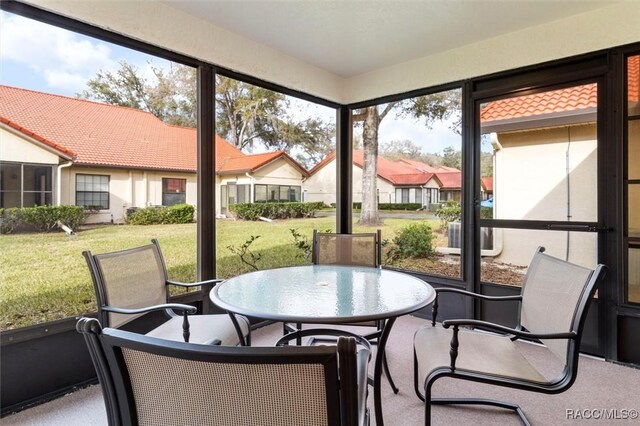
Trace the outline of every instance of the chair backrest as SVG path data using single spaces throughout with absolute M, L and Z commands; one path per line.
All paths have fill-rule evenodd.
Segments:
M 356 345 L 353 338 L 340 338 L 337 346 L 296 347 L 231 347 L 191 344 L 153 338 L 120 330 L 107 328 L 102 330 L 96 319 L 81 318 L 77 325 L 77 330 L 83 333 L 103 389 L 110 425 L 129 424 L 152 425 L 165 424 L 256 425 L 355 425 L 357 421 Z M 351 389 L 343 393 L 339 389 Z
M 325 233 L 320 233 L 314 230 L 313 235 L 313 239 L 312 260 L 314 264 L 331 264 L 342 265 L 379 267 L 381 264 L 381 230 L 374 233 L 345 234 Z
M 93 255 L 90 251 L 82 252 L 90 269 L 96 295 L 101 324 L 111 327 L 118 327 L 140 316 L 141 315 L 127 315 L 108 313 L 101 309 L 105 306 L 111 306 L 121 308 L 138 308 L 167 303 L 167 291 L 166 287 L 167 275 L 163 258 L 157 240 L 152 240 L 152 244 L 127 250 Z
M 529 266 L 522 288 L 522 300 L 520 314 L 520 324 L 532 333 L 554 333 L 575 331 L 579 336 L 577 340 L 561 339 L 547 339 L 542 341 L 559 359 L 568 364 L 577 359 L 581 337 L 588 306 L 594 294 L 597 281 L 603 276 L 606 268 L 600 264 L 593 270 L 561 260 L 543 253 L 544 248 L 539 246 Z

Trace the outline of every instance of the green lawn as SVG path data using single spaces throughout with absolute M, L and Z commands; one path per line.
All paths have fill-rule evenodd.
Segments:
M 142 226 L 120 225 L 98 227 L 79 232 L 75 237 L 68 237 L 64 233 L 0 235 L 0 329 L 9 329 L 96 311 L 95 298 L 88 269 L 81 253 L 84 249 L 97 253 L 113 251 L 148 244 L 152 237 L 160 241 L 171 278 L 176 280 L 195 281 L 196 261 L 196 224 Z M 321 230 L 335 230 L 335 217 L 317 218 L 280 221 L 276 223 L 233 221 L 217 221 L 217 252 L 218 276 L 224 278 L 252 270 L 226 248 L 230 246 L 240 246 L 252 235 L 260 235 L 250 248 L 261 257 L 257 265 L 262 269 L 308 263 L 307 259 L 300 257 L 300 252 L 294 245 L 289 229 L 294 228 L 310 239 L 313 228 Z M 409 219 L 385 219 L 382 227 L 383 239 L 391 240 L 397 230 L 413 221 Z M 354 232 L 367 232 L 372 228 L 354 226 Z M 431 221 L 435 230 L 440 222 Z

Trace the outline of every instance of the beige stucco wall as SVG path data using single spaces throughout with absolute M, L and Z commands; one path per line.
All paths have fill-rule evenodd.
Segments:
M 216 178 L 216 214 L 221 214 L 221 185 L 225 185 L 231 182 L 240 185 L 246 184 L 247 185 L 264 184 L 285 185 L 300 186 L 304 191 L 303 177 L 299 169 L 283 158 L 279 158 L 247 176 L 246 174 L 223 175 Z M 251 200 L 254 195 L 253 188 L 251 188 Z
M 344 85 L 344 98 L 351 102 L 372 99 L 390 94 L 407 92 L 412 90 L 489 74 L 553 60 L 595 51 L 602 49 L 640 41 L 640 33 L 637 26 L 640 21 L 640 1 L 626 1 L 588 12 L 525 29 L 391 66 L 347 79 Z
M 307 192 L 308 201 L 322 201 L 327 204 L 336 203 L 336 161 L 334 159 L 317 172 L 305 180 L 303 189 Z M 379 201 L 382 203 L 391 203 L 395 202 L 395 187 L 385 179 L 377 178 L 377 187 L 379 191 Z M 362 202 L 362 169 L 354 164 L 352 171 L 353 192 L 352 197 L 353 202 Z
M 336 203 L 336 162 L 334 159 L 305 180 L 303 184 L 303 188 L 306 193 L 306 200 L 312 202 L 323 202 L 328 205 L 332 203 Z
M 287 55 L 264 44 L 259 43 L 171 7 L 163 2 L 150 0 L 122 1 L 34 0 L 28 2 L 43 8 L 119 33 L 180 53 L 275 83 L 307 92 L 328 99 L 335 99 L 340 97 L 342 82 L 341 78 L 321 68 Z
M 548 220 L 567 221 L 567 151 L 569 152 L 570 212 L 572 221 L 597 221 L 597 145 L 595 124 L 498 134 L 498 139 L 502 148 L 496 152 L 494 183 L 494 214 L 497 219 Z M 565 257 L 567 241 L 567 232 L 503 230 L 503 249 L 498 259 L 503 262 L 527 266 L 535 247 L 543 245 L 551 252 Z M 587 234 L 572 232 L 569 241 L 569 259 L 577 263 L 593 266 L 596 258 L 596 239 Z
M 0 124 L 0 161 L 21 162 L 28 163 L 57 165 L 59 162 L 59 156 L 43 145 L 32 139 L 18 134 L 6 127 Z
M 343 103 L 355 102 L 497 72 L 634 42 L 639 41 L 640 2 L 619 2 L 599 9 L 492 38 L 447 51 L 419 58 L 346 79 L 341 78 L 318 67 L 291 57 L 269 47 L 208 23 L 197 17 L 188 15 L 158 1 L 122 1 L 30 0 L 32 4 L 68 16 L 178 52 L 279 84 Z
M 629 128 L 628 155 L 628 179 L 640 179 L 640 121 L 629 121 Z M 628 196 L 629 204 L 628 209 L 629 233 L 640 237 L 640 184 L 629 185 L 629 192 Z
M 186 200 L 188 204 L 196 205 L 196 194 L 197 183 L 195 173 L 184 173 L 149 171 L 91 167 L 72 166 L 62 170 L 61 179 L 62 179 L 61 204 L 75 204 L 76 174 L 84 174 L 105 175 L 109 176 L 109 209 L 100 211 L 89 218 L 87 223 L 101 223 L 106 222 L 123 223 L 127 207 L 144 207 L 162 204 L 162 178 L 178 178 L 187 180 L 186 195 Z

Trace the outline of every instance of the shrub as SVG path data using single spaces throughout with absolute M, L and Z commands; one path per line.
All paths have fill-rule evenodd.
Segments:
M 17 209 L 18 225 L 28 225 L 40 232 L 49 232 L 57 228 L 58 220 L 72 229 L 76 229 L 80 225 L 86 220 L 87 214 L 83 206 L 62 205 L 64 206 L 42 206 Z
M 20 224 L 20 208 L 0 208 L 0 234 L 8 234 L 14 231 L 16 227 Z
M 140 208 L 135 210 L 128 209 L 126 218 L 129 223 L 135 225 L 173 224 L 183 224 L 193 222 L 193 218 L 195 210 L 192 205 L 184 204 L 178 204 L 167 207 L 154 207 Z
M 446 229 L 446 225 L 450 222 L 459 221 L 461 218 L 461 206 L 459 202 L 453 200 L 449 200 L 443 204 L 443 205 L 440 209 L 436 210 L 435 215 L 440 218 L 443 222 L 443 229 Z
M 235 214 L 238 219 L 254 221 L 259 219 L 259 217 L 265 217 L 271 219 L 280 219 L 297 218 L 314 217 L 316 211 L 325 207 L 323 202 L 290 202 L 286 203 L 253 203 L 231 204 L 228 209 Z
M 171 224 L 183 224 L 192 223 L 193 221 L 195 210 L 194 206 L 187 204 L 177 204 L 166 208 L 164 222 L 162 223 Z
M 435 238 L 431 228 L 427 223 L 413 223 L 400 230 L 393 239 L 394 247 L 388 252 L 388 256 L 393 259 L 416 258 L 424 258 L 433 256 L 436 253 L 434 245 Z
M 378 210 L 418 210 L 422 208 L 422 204 L 418 203 L 378 203 Z M 353 209 L 361 210 L 362 206 L 362 202 L 353 202 Z
M 491 207 L 487 207 L 481 206 L 480 211 L 480 218 L 483 219 L 493 219 L 493 208 Z

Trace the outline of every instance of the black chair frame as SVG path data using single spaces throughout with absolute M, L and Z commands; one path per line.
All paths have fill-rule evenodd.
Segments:
M 107 294 L 105 281 L 95 256 L 89 251 L 82 252 L 89 268 L 97 300 L 98 314 L 98 318 L 101 324 L 108 328 L 110 324 L 109 317 L 109 313 L 114 313 L 128 315 L 137 315 L 160 311 L 170 318 L 177 316 L 176 310 L 183 315 L 183 337 L 185 342 L 189 342 L 190 328 L 188 316 L 197 314 L 197 308 L 191 305 L 175 303 L 170 303 L 169 298 L 169 291 L 166 291 L 166 303 L 157 305 L 134 309 L 128 309 L 111 306 L 107 304 Z M 150 241 L 154 246 L 161 264 L 166 286 L 174 286 L 186 288 L 203 287 L 203 293 L 208 294 L 207 289 L 211 289 L 214 285 L 224 280 L 220 279 L 213 279 L 200 281 L 191 283 L 185 283 L 168 279 L 166 264 L 157 238 Z M 242 346 L 250 346 L 251 342 L 251 327 L 246 339 L 236 316 L 229 314 Z M 123 253 L 129 250 L 122 250 Z M 215 345 L 221 342 L 214 342 Z
M 414 388 L 417 396 L 426 403 L 425 412 L 425 425 L 431 425 L 431 405 L 482 405 L 498 407 L 512 410 L 517 414 L 524 425 L 531 425 L 525 414 L 518 404 L 490 399 L 474 398 L 432 398 L 432 386 L 437 379 L 447 377 L 548 394 L 560 393 L 570 388 L 577 378 L 579 349 L 583 333 L 587 310 L 594 295 L 598 281 L 604 277 L 607 267 L 599 264 L 592 273 L 581 295 L 573 317 L 572 331 L 543 334 L 528 333 L 520 323 L 520 314 L 518 314 L 518 324 L 514 329 L 484 321 L 468 319 L 455 319 L 441 321 L 444 328 L 452 328 L 452 336 L 450 346 L 450 365 L 432 370 L 428 375 L 424 384 L 424 394 L 421 393 L 421 386 L 418 382 L 418 360 L 414 350 Z M 461 326 L 471 327 L 511 336 L 511 340 L 524 339 L 534 340 L 543 339 L 568 339 L 568 345 L 566 366 L 556 380 L 546 383 L 540 383 L 508 377 L 480 373 L 456 368 L 456 361 L 459 351 L 458 333 Z M 442 293 L 454 293 L 480 300 L 491 301 L 522 301 L 522 296 L 489 296 L 451 288 L 436 288 L 436 298 L 432 306 L 432 325 L 435 326 L 438 309 L 438 296 Z M 539 251 L 543 252 L 544 248 L 540 246 Z
M 123 348 L 170 357 L 205 362 L 238 364 L 236 363 L 259 364 L 323 364 L 324 370 L 329 424 L 353 426 L 369 423 L 358 416 L 361 414 L 353 407 L 358 407 L 357 358 L 355 337 L 341 337 L 336 346 L 296 347 L 243 347 L 198 345 L 155 338 L 112 328 L 103 329 L 95 318 L 80 318 L 76 326 L 78 332 L 83 334 L 102 387 L 109 425 L 114 426 L 138 424 L 135 401 L 126 365 L 122 353 Z M 364 356 L 370 356 L 370 352 L 365 351 Z

